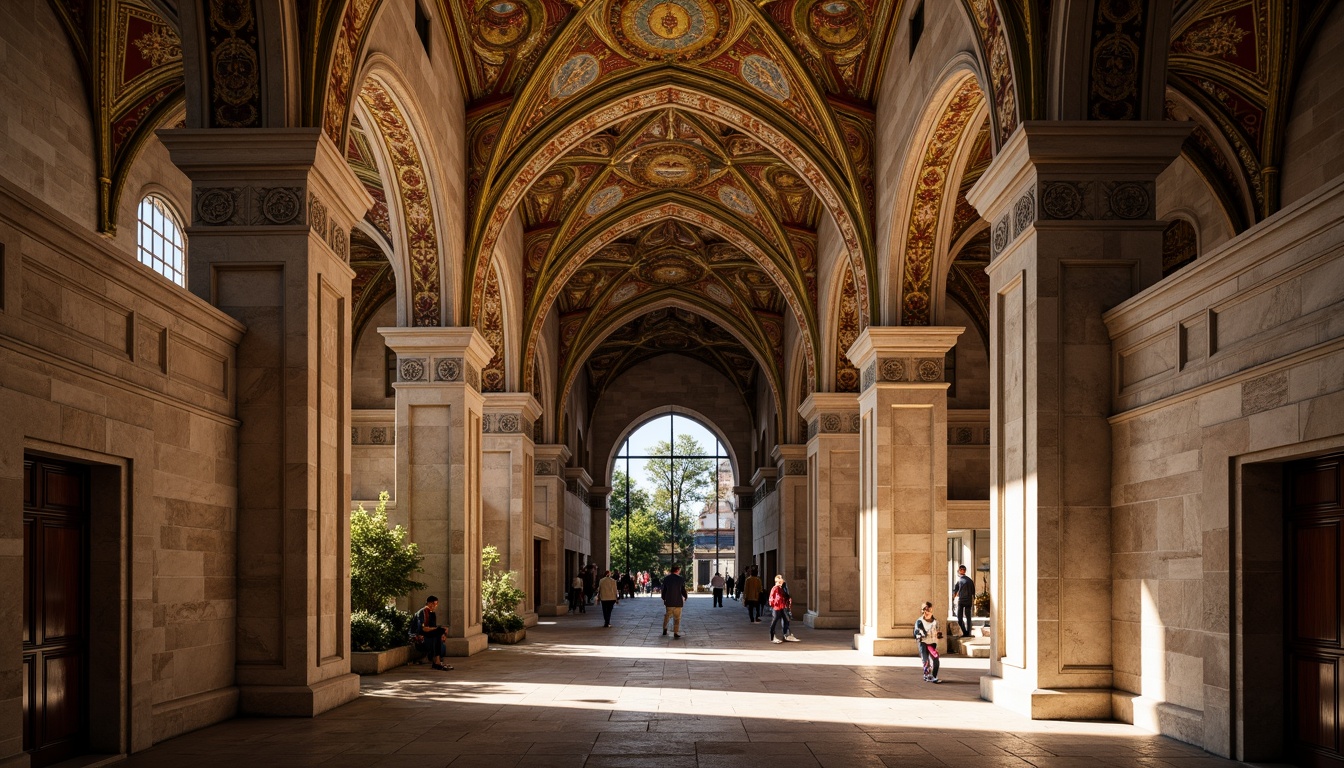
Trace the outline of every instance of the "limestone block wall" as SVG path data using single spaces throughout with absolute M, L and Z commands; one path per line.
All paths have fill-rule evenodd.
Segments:
M 363 502 L 369 511 L 376 505 L 380 491 L 387 490 L 391 496 L 388 507 L 389 523 L 406 525 L 405 513 L 396 510 L 396 430 L 394 409 L 352 410 L 351 464 L 352 503 Z
M 1262 503 L 1251 501 L 1247 471 L 1344 445 L 1344 227 L 1344 176 L 1339 178 L 1169 278 L 1116 307 L 1104 316 L 1113 344 L 1112 495 L 1112 626 L 1115 687 L 1126 694 L 1115 697 L 1115 715 L 1238 759 L 1265 759 L 1274 749 L 1263 740 L 1281 722 L 1282 698 L 1276 694 L 1279 647 L 1256 648 L 1256 628 L 1271 618 L 1282 598 L 1281 589 L 1253 586 L 1247 547 L 1282 527 L 1279 496 Z
M 1313 46 L 1299 71 L 1292 105 L 1285 131 L 1281 181 L 1281 204 L 1287 205 L 1307 195 L 1329 180 L 1344 172 L 1344 78 L 1339 78 L 1339 62 L 1344 59 L 1344 5 L 1336 4 L 1316 33 Z
M 83 81 L 71 47 L 54 11 L 45 0 L 17 0 L 0 6 L 0 88 L 0 103 L 7 105 L 0 115 L 0 168 L 7 180 L 62 212 L 88 232 L 96 229 L 97 173 L 93 157 L 94 148 L 93 129 Z
M 587 557 L 599 558 L 604 562 L 606 553 L 594 553 L 591 535 L 593 514 L 587 502 L 567 490 L 563 497 L 564 533 L 564 549 L 575 551 Z
M 1220 202 L 1206 182 L 1185 156 L 1179 156 L 1158 177 L 1156 183 L 1157 217 L 1167 222 L 1175 218 L 1184 218 L 1192 223 L 1196 229 L 1200 253 L 1212 251 L 1235 235 L 1235 231 Z
M 94 750 L 125 753 L 230 716 L 238 709 L 235 670 L 237 453 L 235 351 L 245 329 L 206 303 L 134 262 L 75 220 L 49 206 L 7 178 L 0 178 L 0 443 L 1 577 L 5 585 L 20 585 L 23 565 L 22 480 L 24 452 L 38 452 L 91 466 L 92 535 L 96 546 L 91 583 L 90 691 Z M 0 661 L 0 762 L 21 751 L 19 654 Z M 0 603 L 0 641 L 16 650 L 20 642 L 20 590 L 13 588 Z

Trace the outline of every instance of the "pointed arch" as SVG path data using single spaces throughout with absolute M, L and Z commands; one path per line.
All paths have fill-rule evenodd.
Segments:
M 605 226 L 601 232 L 577 242 L 582 243 L 563 254 L 558 271 L 543 285 L 539 285 L 537 294 L 542 298 L 533 298 L 526 315 L 527 340 L 523 348 L 523 360 L 529 365 L 540 339 L 542 326 L 557 301 L 560 291 L 572 275 L 593 255 L 622 235 L 658 220 L 673 219 L 704 228 L 722 237 L 752 258 L 776 283 L 793 313 L 806 355 L 808 375 L 814 375 L 816 360 L 816 323 L 812 322 L 809 309 L 801 297 L 800 286 L 794 285 L 762 246 L 744 235 L 739 229 L 724 222 L 717 217 L 675 200 L 668 200 L 626 216 Z M 763 369 L 773 370 L 773 364 Z M 524 370 L 524 378 L 531 372 Z
M 368 128 L 381 138 L 392 183 L 388 185 L 388 201 L 393 220 L 402 224 L 394 231 L 394 251 L 406 276 L 404 302 L 408 326 L 441 326 L 444 314 L 442 266 L 438 207 L 427 145 L 418 128 L 421 123 L 413 102 L 399 85 L 402 81 L 389 61 L 381 57 L 372 57 L 370 65 L 361 82 L 358 97 L 372 124 Z
M 498 156 L 499 147 L 508 145 L 507 132 L 496 141 L 496 156 L 483 188 L 468 252 L 468 268 L 473 276 L 469 295 L 464 293 L 472 317 L 479 313 L 483 264 L 478 255 L 492 248 L 505 223 L 533 182 L 540 178 L 554 162 L 587 137 L 638 114 L 673 106 L 722 122 L 771 148 L 811 188 L 835 221 L 850 260 L 854 265 L 862 311 L 870 315 L 869 276 L 875 274 L 866 210 L 858 188 L 842 180 L 858 178 L 843 147 L 828 148 L 795 127 L 781 128 L 776 122 L 757 116 L 770 110 L 752 95 L 734 94 L 731 99 L 714 93 L 723 87 L 687 69 L 660 69 L 633 80 L 617 95 L 598 93 L 559 112 L 504 158 Z
M 897 198 L 889 251 L 891 255 L 888 287 L 896 298 L 896 321 L 902 325 L 928 325 L 933 321 L 935 281 L 940 231 L 944 239 L 950 237 L 951 206 L 946 204 L 949 198 L 955 203 L 957 173 L 954 161 L 962 159 L 970 142 L 964 140 L 985 115 L 984 93 L 973 69 L 964 63 L 955 63 L 927 103 L 909 151 Z

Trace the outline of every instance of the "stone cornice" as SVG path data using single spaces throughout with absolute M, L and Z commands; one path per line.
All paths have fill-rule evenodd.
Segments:
M 483 393 L 484 404 L 483 408 L 485 413 L 489 414 L 498 413 L 518 415 L 530 421 L 535 421 L 542 414 L 542 408 L 534 396 L 530 393 L 492 392 Z
M 956 343 L 957 338 L 965 331 L 964 327 L 929 326 L 925 327 L 905 326 L 900 327 L 884 326 L 870 326 L 862 331 L 854 343 L 846 352 L 850 360 L 861 370 L 876 359 L 904 357 L 936 357 L 940 360 Z
M 1181 146 L 1193 125 L 1185 121 L 1026 121 L 1014 132 L 977 183 L 967 193 L 967 199 L 987 221 L 993 222 L 1006 213 L 1033 177 L 1038 180 L 1078 180 L 1093 181 L 1152 180 L 1179 155 Z

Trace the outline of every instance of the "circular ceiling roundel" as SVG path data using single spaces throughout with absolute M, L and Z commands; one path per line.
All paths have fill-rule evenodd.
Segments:
M 706 181 L 710 172 L 710 159 L 700 150 L 680 144 L 659 144 L 642 150 L 630 164 L 630 174 L 638 180 L 654 188 L 685 188 L 698 186 Z
M 652 60 L 665 59 L 687 61 L 713 52 L 728 31 L 729 23 L 727 3 L 722 0 L 612 0 L 609 11 L 611 26 L 621 47 L 634 56 Z
M 817 42 L 826 47 L 834 49 L 844 49 L 864 42 L 867 35 L 867 20 L 863 10 L 858 3 L 851 0 L 815 0 L 807 8 L 807 27 Z
M 475 42 L 493 50 L 508 50 L 514 47 L 524 39 L 531 30 L 532 22 L 526 9 L 520 0 L 488 0 L 477 7 L 476 11 Z

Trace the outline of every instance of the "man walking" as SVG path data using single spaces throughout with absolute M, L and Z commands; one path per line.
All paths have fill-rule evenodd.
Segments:
M 726 581 L 720 572 L 716 572 L 711 579 L 710 584 L 712 590 L 713 602 L 713 607 L 723 607 L 723 597 Z
M 958 571 L 959 576 L 952 589 L 952 597 L 955 602 L 957 623 L 961 626 L 962 638 L 971 637 L 971 620 L 975 590 L 974 581 L 967 576 L 965 564 L 959 566 Z
M 598 598 L 601 604 L 604 623 L 604 627 L 611 627 L 611 617 L 614 606 L 619 598 L 617 581 L 613 578 L 613 571 L 608 570 L 604 572 L 602 577 L 598 584 L 597 589 Z
M 665 614 L 662 625 L 662 635 L 667 636 L 667 625 L 669 618 L 673 620 L 673 639 L 680 639 L 679 627 L 684 603 L 688 596 L 685 586 L 685 579 L 680 575 L 681 565 L 673 565 L 668 576 L 662 580 L 661 596 L 665 606 Z
M 751 566 L 748 571 L 748 575 L 744 582 L 742 592 L 743 601 L 746 606 L 750 623 L 760 623 L 760 598 L 763 587 L 761 580 L 757 575 L 756 566 Z

